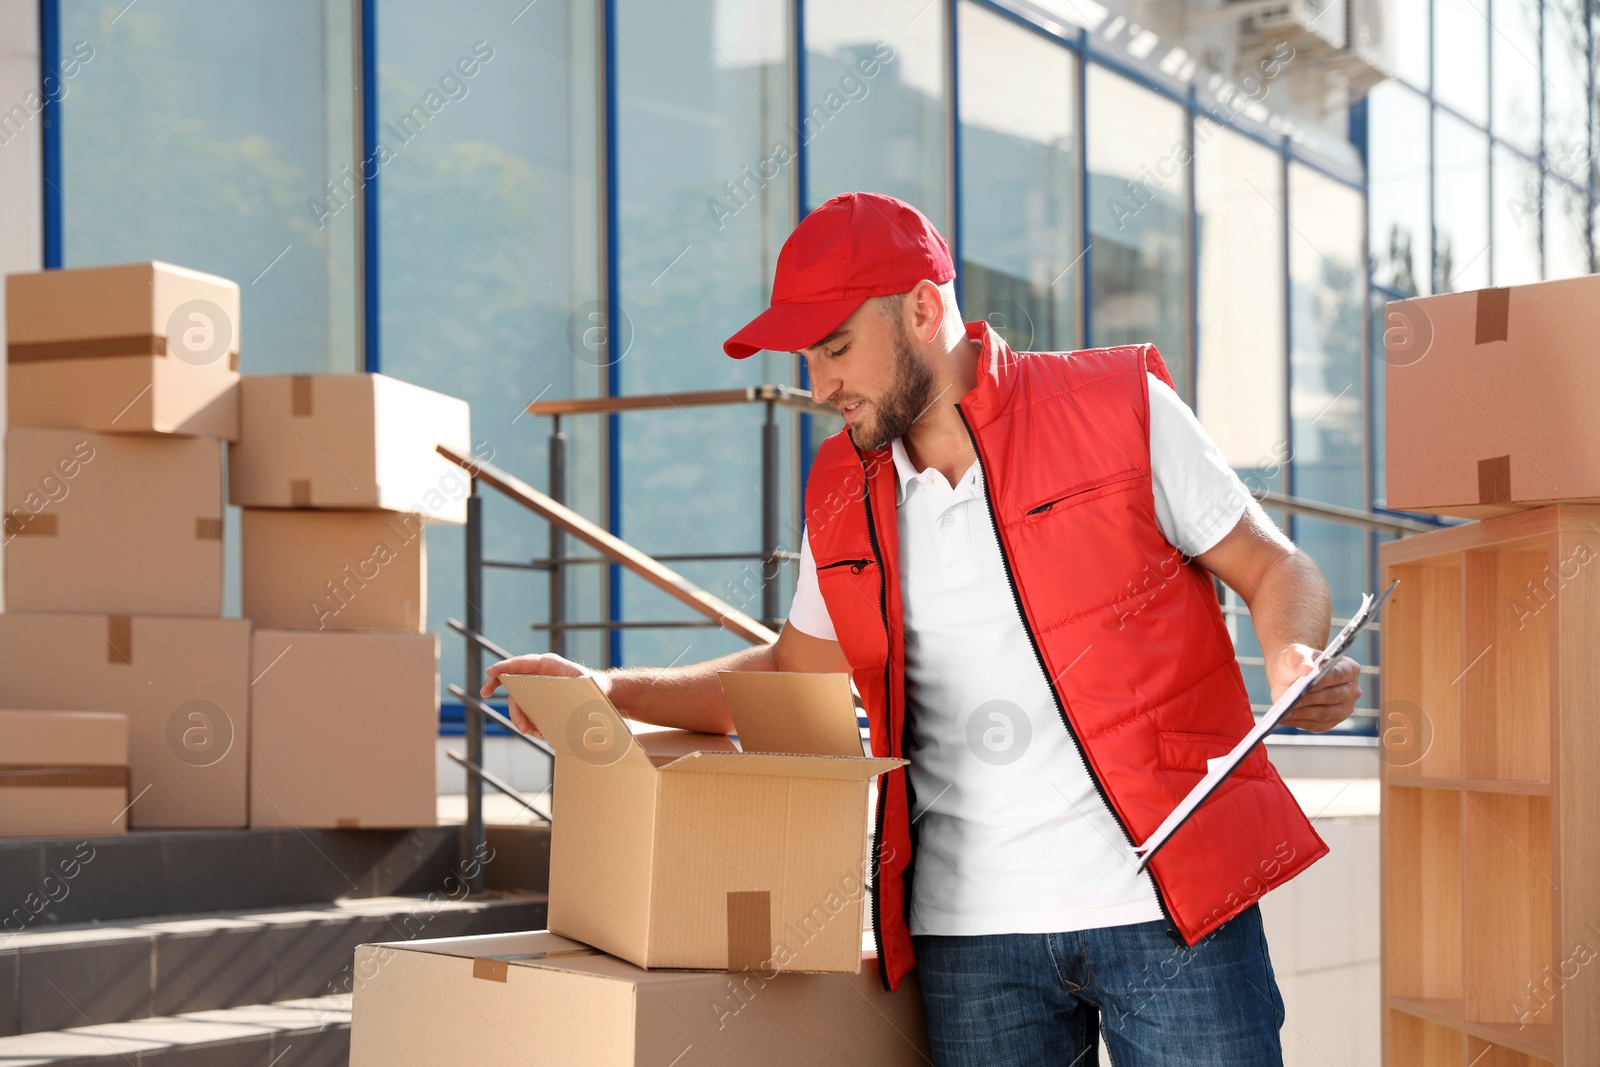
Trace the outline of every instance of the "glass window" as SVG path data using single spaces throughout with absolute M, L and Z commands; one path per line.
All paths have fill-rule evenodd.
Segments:
M 1547 175 L 1545 182 L 1544 239 L 1545 259 L 1545 278 L 1554 280 L 1591 273 L 1588 232 L 1590 206 L 1585 192 Z
M 1586 182 L 1589 170 L 1588 47 L 1587 17 L 1583 0 L 1546 0 L 1544 33 L 1545 123 L 1545 156 L 1549 169 L 1563 178 L 1581 183 Z
M 1491 39 L 1491 51 L 1494 67 L 1493 127 L 1497 136 L 1517 145 L 1529 154 L 1537 154 L 1540 146 L 1540 0 L 1495 0 L 1492 11 L 1494 30 Z
M 471 402 L 475 447 L 493 449 L 492 461 L 537 486 L 547 486 L 549 420 L 518 414 L 529 400 L 598 395 L 603 387 L 605 351 L 595 344 L 598 305 L 593 0 L 548 0 L 518 14 L 521 3 L 483 0 L 443 7 L 427 0 L 385 0 L 377 20 L 380 237 L 381 368 L 387 373 Z M 486 627 L 490 638 L 511 649 L 551 647 L 526 630 L 529 622 L 546 619 L 547 579 L 535 571 L 500 570 L 485 588 Z M 428 527 L 430 629 L 441 634 L 445 663 L 459 663 L 461 641 L 443 622 L 464 609 L 463 542 L 460 527 Z M 566 419 L 568 504 L 597 521 L 601 516 L 600 419 L 579 416 Z M 497 560 L 546 556 L 547 529 L 497 493 L 485 493 L 486 555 Z M 602 611 L 599 568 L 577 567 L 567 589 L 569 617 L 596 619 Z M 575 630 L 564 653 L 585 662 L 600 663 L 599 635 Z
M 799 0 L 805 4 L 807 98 L 802 130 L 808 147 L 808 208 L 846 191 L 873 191 L 893 195 L 915 205 L 950 239 L 946 150 L 946 44 L 942 8 L 922 0 Z
M 618 0 L 616 41 L 619 294 L 632 346 L 615 367 L 619 393 L 637 395 L 793 381 L 793 355 L 765 352 L 737 362 L 722 354 L 722 340 L 767 306 L 776 253 L 793 226 L 795 144 L 785 0 L 720 0 L 694 5 L 661 4 L 658 0 Z M 760 550 L 762 404 L 673 408 L 620 414 L 620 535 L 650 554 L 753 552 Z M 692 644 L 695 659 L 731 652 L 744 644 L 720 629 L 639 629 L 625 635 L 623 662 L 665 664 L 678 661 Z M 719 594 L 759 584 L 760 563 L 752 561 L 673 562 L 689 580 Z M 620 571 L 623 619 L 700 618 L 643 581 Z M 849 73 L 857 113 L 880 96 L 893 68 Z M 760 616 L 761 602 L 733 596 L 743 610 Z M 784 537 L 783 548 L 798 549 L 797 530 Z M 815 139 L 833 135 L 839 115 Z
M 1289 261 L 1290 307 L 1290 395 L 1293 495 L 1358 508 L 1366 508 L 1365 445 L 1368 435 L 1363 379 L 1364 285 L 1360 275 L 1362 202 L 1359 192 L 1299 164 L 1290 164 L 1288 199 L 1291 225 Z M 1296 542 L 1316 560 L 1333 592 L 1335 616 L 1347 618 L 1359 605 L 1359 596 L 1368 583 L 1367 534 L 1359 527 L 1297 516 L 1291 525 Z
M 1493 148 L 1494 210 L 1493 284 L 1497 286 L 1516 285 L 1541 280 L 1540 219 L 1541 189 L 1538 167 L 1501 144 Z
M 1396 75 L 1415 87 L 1426 91 L 1430 86 L 1429 53 L 1430 30 L 1428 0 L 1396 0 L 1383 9 L 1391 17 L 1394 30 L 1389 48 Z
M 1486 135 L 1441 110 L 1435 111 L 1434 225 L 1435 229 L 1434 292 L 1456 292 L 1482 288 L 1489 283 L 1491 257 L 1489 253 L 1489 143 Z
M 361 365 L 356 325 L 355 252 L 359 201 L 349 192 L 356 163 L 352 5 L 338 0 L 292 0 L 237 9 L 200 0 L 146 0 L 138 5 L 91 0 L 61 0 L 60 9 L 63 56 L 82 40 L 92 49 L 63 100 L 63 258 L 66 266 L 160 259 L 231 278 L 242 286 L 240 367 L 245 373 L 354 371 Z
M 1435 67 L 1434 88 L 1438 99 L 1481 125 L 1487 123 L 1487 61 L 1489 29 L 1484 13 L 1486 6 L 1481 0 L 1433 0 L 1434 51 L 1439 60 Z M 1412 42 L 1422 39 L 1401 37 L 1396 49 L 1402 53 L 1418 46 Z M 1401 9 L 1416 4 L 1418 0 L 1402 0 L 1394 6 Z
M 1189 153 L 1184 107 L 1096 64 L 1087 70 L 1088 215 L 1090 234 L 1090 343 L 1094 346 L 1154 342 L 1163 354 L 1181 395 L 1189 396 L 1186 208 Z
M 1396 83 L 1390 81 L 1373 88 L 1368 97 L 1368 159 L 1371 268 L 1374 282 L 1407 294 L 1428 294 L 1431 290 L 1430 248 L 1431 244 L 1429 172 L 1429 107 L 1424 97 Z
M 1275 151 L 1202 117 L 1195 126 L 1196 228 L 1199 258 L 1198 297 L 1197 413 L 1234 468 L 1254 470 L 1275 468 L 1286 446 L 1284 320 L 1284 235 L 1282 157 Z
M 1082 247 L 1077 224 L 1079 212 L 1077 141 L 1076 60 L 1069 50 L 972 3 L 964 2 L 959 9 L 961 142 L 962 154 L 961 270 L 965 320 L 987 319 L 1018 350 L 1057 350 L 1078 348 L 1077 296 L 1082 290 Z

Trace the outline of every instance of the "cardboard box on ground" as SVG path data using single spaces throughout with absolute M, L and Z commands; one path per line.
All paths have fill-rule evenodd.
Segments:
M 469 411 L 467 402 L 379 374 L 353 375 L 270 375 L 245 377 L 240 386 L 240 440 L 229 452 L 229 500 L 243 507 L 346 509 L 364 508 L 422 513 L 435 522 L 465 523 L 469 475 L 435 451 L 440 443 L 467 455 L 471 451 Z
M 8 425 L 109 431 L 209 435 L 234 440 L 238 434 L 237 401 L 240 291 L 236 282 L 158 261 L 12 275 L 7 278 Z
M 1390 302 L 1385 315 L 1386 503 L 1387 508 L 1480 518 L 1558 501 L 1600 502 L 1600 421 L 1593 413 L 1600 396 L 1600 364 L 1592 358 L 1593 340 L 1600 327 L 1600 275 Z
M 128 720 L 126 715 L 107 713 L 17 710 L 0 710 L 0 836 L 46 836 L 119 834 L 126 830 L 128 801 Z
M 424 517 L 415 514 L 371 511 L 247 508 L 242 511 L 241 569 L 243 614 L 263 629 L 424 631 L 426 618 L 426 559 Z
M 869 1063 L 877 1067 L 924 1067 L 930 1060 L 915 973 L 891 995 L 882 988 L 875 957 L 856 942 L 856 964 L 845 974 L 787 974 L 754 969 L 741 973 L 645 970 L 546 931 L 361 946 L 355 954 L 351 1067 L 472 1063 L 481 1067 L 670 1067 L 674 1065 L 792 1067 Z
M 222 446 L 217 438 L 113 434 L 67 429 L 14 427 L 7 432 L 5 466 L 5 610 L 22 611 L 203 616 L 220 616 L 223 602 L 223 555 Z
M 437 769 L 435 752 L 439 710 L 438 640 L 437 634 L 284 630 L 256 630 L 252 640 L 250 772 L 252 827 L 356 828 L 428 826 L 436 822 Z
M 118 712 L 127 715 L 130 827 L 214 828 L 243 827 L 247 821 L 247 751 L 250 728 L 248 620 L 167 616 L 0 612 L 0 707 L 64 711 Z
M 639 966 L 853 972 L 859 967 L 863 901 L 870 872 L 865 824 L 870 782 L 905 760 L 864 758 L 847 675 L 752 672 L 720 676 L 743 749 L 736 751 L 724 735 L 652 736 L 653 758 L 590 677 L 501 676 L 504 686 L 556 751 L 549 912 L 550 931 L 590 944 Z

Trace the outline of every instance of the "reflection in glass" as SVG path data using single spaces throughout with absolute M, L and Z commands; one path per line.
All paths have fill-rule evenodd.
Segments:
M 338 186 L 351 185 L 357 156 L 353 108 L 329 107 L 329 100 L 351 100 L 358 71 L 352 64 L 352 5 L 334 0 L 295 0 L 237 8 L 195 0 L 148 0 L 135 6 L 103 0 L 61 0 L 62 55 L 69 57 L 80 40 L 92 50 L 63 97 L 63 259 L 66 266 L 159 259 L 231 278 L 242 286 L 240 367 L 245 373 L 355 371 L 361 365 L 356 335 L 355 246 L 359 203 Z
M 1362 509 L 1367 506 L 1364 446 L 1368 432 L 1363 386 L 1364 286 L 1360 277 L 1362 204 L 1360 193 L 1295 162 L 1290 167 L 1288 200 L 1291 226 L 1289 262 L 1290 306 L 1290 395 L 1293 495 Z M 1317 562 L 1333 591 L 1335 616 L 1348 617 L 1367 582 L 1367 535 L 1357 527 L 1297 517 L 1293 522 L 1294 538 Z
M 1078 347 L 1077 295 L 1082 289 L 1082 246 L 1077 232 L 1078 194 L 1076 147 L 1076 59 L 1069 51 L 971 2 L 959 7 L 962 145 L 962 240 L 963 318 L 988 320 L 1017 350 L 1064 350 Z
M 1588 235 L 1589 207 L 1588 199 L 1584 192 L 1547 175 L 1544 183 L 1545 195 L 1544 225 L 1545 277 L 1552 280 L 1591 273 Z
M 1545 156 L 1548 169 L 1568 181 L 1587 182 L 1589 173 L 1588 32 L 1586 5 L 1582 0 L 1546 0 L 1544 33 L 1545 125 Z
M 1480 0 L 1433 0 L 1434 52 L 1439 60 L 1435 67 L 1434 87 L 1437 98 L 1479 124 L 1487 122 L 1487 56 L 1490 33 L 1484 13 L 1488 7 Z M 1397 38 L 1397 52 L 1420 51 L 1425 37 Z M 1417 0 L 1399 0 L 1395 7 L 1425 6 Z
M 599 270 L 595 189 L 593 0 L 548 0 L 516 16 L 522 4 L 508 0 L 442 6 L 424 0 L 385 0 L 378 23 L 380 136 L 391 151 L 380 171 L 380 295 L 384 373 L 470 401 L 475 445 L 493 448 L 492 462 L 542 488 L 547 486 L 549 420 L 518 414 L 529 400 L 599 395 L 603 387 L 604 349 L 592 343 Z M 545 618 L 547 579 L 536 572 L 501 570 L 485 589 L 488 633 L 506 647 L 525 648 L 528 622 Z M 463 611 L 461 528 L 428 527 L 430 629 L 440 634 L 446 662 L 458 662 L 460 639 L 443 621 Z M 592 519 L 601 518 L 600 419 L 568 418 L 568 504 Z M 545 556 L 548 534 L 498 493 L 485 493 L 486 555 L 499 560 Z M 569 614 L 580 619 L 601 617 L 600 568 L 580 567 L 568 582 Z M 599 635 L 577 630 L 568 637 L 567 656 L 599 664 Z
M 1285 418 L 1286 362 L 1284 348 L 1284 230 L 1281 157 L 1275 151 L 1202 118 L 1195 127 L 1196 228 L 1199 257 L 1198 297 L 1197 414 L 1235 469 L 1275 468 L 1287 446 Z
M 1368 96 L 1368 160 L 1371 269 L 1375 283 L 1409 294 L 1431 293 L 1429 157 L 1429 108 L 1425 98 L 1396 83 L 1388 81 L 1374 88 Z
M 1429 49 L 1419 43 L 1430 40 L 1429 6 L 1426 0 L 1396 0 L 1383 9 L 1392 18 L 1393 31 L 1390 52 L 1396 75 L 1409 84 L 1425 91 L 1429 88 Z
M 1497 143 L 1493 150 L 1494 219 L 1493 284 L 1497 286 L 1516 285 L 1541 280 L 1540 221 L 1541 187 L 1537 166 Z
M 1489 244 L 1489 145 L 1487 136 L 1441 110 L 1435 111 L 1434 223 L 1435 231 L 1434 292 L 1456 292 L 1482 288 L 1488 284 L 1491 260 Z
M 787 5 L 781 0 L 720 0 L 689 6 L 646 0 L 617 0 L 618 271 L 621 309 L 632 332 L 632 348 L 617 366 L 620 393 L 644 395 L 792 380 L 792 355 L 766 352 L 736 362 L 723 355 L 721 341 L 767 306 L 776 253 L 793 226 L 795 142 L 787 47 Z M 651 554 L 755 551 L 760 548 L 761 404 L 673 408 L 620 415 L 621 535 Z M 626 634 L 624 662 L 666 664 L 681 658 L 692 643 L 696 659 L 731 651 L 742 645 L 724 631 L 644 629 Z M 761 612 L 757 561 L 674 563 L 687 578 L 758 616 Z M 623 617 L 634 619 L 699 617 L 630 574 L 623 574 Z M 861 113 L 879 100 L 885 73 L 868 82 L 871 96 L 848 104 Z M 797 531 L 785 537 L 783 548 L 798 549 Z M 831 125 L 813 141 L 838 133 Z
M 1540 143 L 1540 0 L 1495 0 L 1492 10 L 1494 29 L 1491 39 L 1491 53 L 1494 66 L 1493 123 L 1495 134 L 1531 154 L 1537 154 Z
M 926 0 L 798 0 L 805 5 L 807 88 L 805 131 L 809 148 L 808 208 L 845 191 L 874 191 L 896 196 L 916 206 L 950 239 L 946 174 L 946 79 L 944 21 L 938 8 L 928 10 Z
M 1090 343 L 1095 346 L 1150 342 L 1158 345 L 1181 395 L 1188 396 L 1187 321 L 1186 189 L 1188 154 L 1183 107 L 1099 66 L 1091 65 L 1087 72 L 1088 215 L 1091 247 L 1088 257 L 1091 279 Z

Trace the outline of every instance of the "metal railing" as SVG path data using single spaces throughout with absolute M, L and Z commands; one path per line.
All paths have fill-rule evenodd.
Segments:
M 465 621 L 449 618 L 447 626 L 464 638 L 467 687 L 450 684 L 447 692 L 463 701 L 466 753 L 447 752 L 468 774 L 465 848 L 470 852 L 484 843 L 483 786 L 493 788 L 544 819 L 551 815 L 484 768 L 484 722 L 496 723 L 553 761 L 555 752 L 543 741 L 518 732 L 508 717 L 471 691 L 484 678 L 484 651 L 504 660 L 513 656 L 484 635 L 483 578 L 487 568 L 543 571 L 549 575 L 549 621 L 529 626 L 550 633 L 550 651 L 565 655 L 567 632 L 581 630 L 616 631 L 647 628 L 720 627 L 756 645 L 777 640 L 780 564 L 796 560 L 798 554 L 778 548 L 780 473 L 777 407 L 835 415 L 832 408 L 813 402 L 808 392 L 787 386 L 765 384 L 738 389 L 528 403 L 525 411 L 553 419 L 548 451 L 550 492 L 544 493 L 492 464 L 441 445 L 436 451 L 468 473 L 471 487 L 467 501 Z M 608 415 L 626 411 L 762 403 L 766 413 L 761 428 L 761 546 L 758 551 L 649 555 L 566 506 L 567 440 L 561 419 L 574 414 Z M 565 584 L 568 567 L 615 563 L 647 581 L 703 617 L 695 620 L 568 620 Z M 483 553 L 483 498 L 479 487 L 489 488 L 549 523 L 548 556 L 526 560 L 490 560 Z M 667 562 L 761 560 L 762 620 L 754 619 L 668 568 Z M 1404 536 L 1438 528 L 1424 522 L 1263 492 L 1257 496 L 1264 507 Z M 571 535 L 593 550 L 593 555 L 568 554 L 566 540 Z M 484 888 L 481 865 L 471 887 L 476 893 Z M 1224 603 L 1225 613 L 1247 616 L 1247 610 Z M 1260 665 L 1260 657 L 1240 656 L 1241 665 Z M 1363 665 L 1363 674 L 1379 674 L 1377 666 Z

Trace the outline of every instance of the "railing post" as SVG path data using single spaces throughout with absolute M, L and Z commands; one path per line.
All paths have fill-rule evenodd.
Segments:
M 468 694 L 478 692 L 483 678 L 482 649 L 476 638 L 484 632 L 485 625 L 483 605 L 482 556 L 483 541 L 482 498 L 478 490 L 478 479 L 473 476 L 467 502 L 467 519 L 465 531 L 466 583 L 465 621 L 467 630 L 465 665 L 466 669 L 465 690 Z M 475 775 L 468 772 L 466 788 L 467 808 L 466 831 L 468 853 L 463 869 L 476 872 L 467 880 L 473 894 L 483 893 L 485 880 L 480 859 L 485 841 L 482 805 L 484 783 Z M 468 760 L 477 767 L 484 766 L 483 743 L 483 715 L 464 701 L 463 712 Z
M 558 626 L 565 621 L 566 599 L 565 595 L 564 532 L 552 522 L 549 526 L 549 619 L 553 628 L 549 631 L 549 650 L 559 655 L 567 656 L 566 631 Z M 562 428 L 561 416 L 555 415 L 548 447 L 549 477 L 549 494 L 557 502 L 566 504 L 565 486 L 567 467 L 567 438 Z
M 778 547 L 780 484 L 779 443 L 775 400 L 768 398 L 765 403 L 765 419 L 762 432 L 762 501 L 761 534 L 764 557 L 761 563 L 763 600 L 762 604 L 763 624 L 775 627 L 779 606 L 779 576 L 781 568 L 775 557 Z

